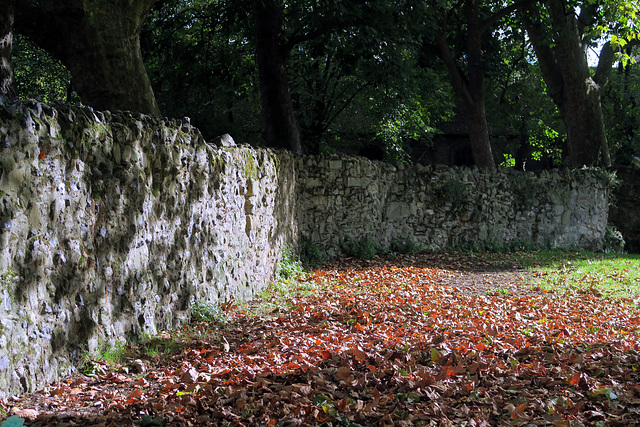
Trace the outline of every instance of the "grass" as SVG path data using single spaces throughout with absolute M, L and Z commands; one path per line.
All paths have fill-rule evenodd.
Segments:
M 533 276 L 532 285 L 537 286 L 544 290 L 560 293 L 574 292 L 583 293 L 588 291 L 599 293 L 605 296 L 615 298 L 640 298 L 640 254 L 601 253 L 573 250 L 535 250 L 533 251 L 517 251 L 508 253 L 498 252 L 476 252 L 472 255 L 476 261 L 485 262 L 495 266 L 516 267 L 525 271 L 529 271 Z
M 288 309 L 292 307 L 292 300 L 298 297 L 312 293 L 317 290 L 316 284 L 306 280 L 308 276 L 302 263 L 298 257 L 293 254 L 290 247 L 284 247 L 283 256 L 278 269 L 275 280 L 268 285 L 263 291 L 259 293 L 258 298 L 250 303 L 245 303 L 242 308 L 251 316 L 267 316 L 271 313 L 283 309 Z
M 600 254 L 581 252 L 560 255 L 548 254 L 539 260 L 539 266 L 529 267 L 535 278 L 535 284 L 546 290 L 552 290 L 556 292 L 587 291 L 594 291 L 608 297 L 636 298 L 640 296 L 640 255 Z
M 103 375 L 107 372 L 107 368 L 121 363 L 128 351 L 127 346 L 122 342 L 118 341 L 113 344 L 105 343 L 100 351 L 94 354 L 85 353 L 82 357 L 82 360 L 80 366 L 85 375 L 90 376 Z

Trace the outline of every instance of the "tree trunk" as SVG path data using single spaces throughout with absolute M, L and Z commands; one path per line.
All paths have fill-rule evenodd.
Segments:
M 266 129 L 266 142 L 267 146 L 287 148 L 298 154 L 302 153 L 299 132 L 294 112 L 285 65 L 285 60 L 282 7 L 278 0 L 253 0 L 253 7 L 256 41 L 256 49 L 263 113 Z
M 446 25 L 442 27 L 438 39 L 439 55 L 447 67 L 453 87 L 462 100 L 465 109 L 467 126 L 475 165 L 480 169 L 490 171 L 496 169 L 491 147 L 485 106 L 484 91 L 484 73 L 482 47 L 482 36 L 483 28 L 480 20 L 478 0 L 468 0 L 465 4 L 465 11 L 467 23 L 466 46 L 468 65 L 466 77 L 456 62 L 445 35 Z
M 607 80 L 612 64 L 612 56 L 603 53 L 595 76 L 591 78 L 585 47 L 582 43 L 581 28 L 573 8 L 567 7 L 564 0 L 547 0 L 545 4 L 550 16 L 550 30 L 545 29 L 538 14 L 536 22 L 527 22 L 527 29 L 551 97 L 558 107 L 563 119 L 567 132 L 568 153 L 565 159 L 565 165 L 573 167 L 602 165 L 610 167 L 610 159 L 601 106 L 601 91 Z M 546 35 L 547 30 L 556 35 L 551 46 Z
M 16 13 L 16 30 L 29 37 L 36 43 L 53 54 L 68 68 L 72 75 L 75 89 L 84 103 L 100 110 L 129 110 L 159 116 L 160 114 L 142 58 L 139 39 L 142 24 L 154 0 L 101 0 L 89 2 L 82 0 L 58 0 L 54 2 L 18 2 Z
M 486 115 L 484 89 L 484 69 L 482 47 L 482 24 L 480 19 L 479 0 L 468 0 L 466 5 L 467 29 L 468 77 L 469 81 L 468 88 L 470 95 L 469 99 L 473 101 L 471 105 L 467 105 L 467 126 L 469 130 L 474 160 L 479 169 L 492 170 L 496 168 L 491 148 L 488 125 Z
M 4 0 L 0 6 L 0 95 L 8 96 L 10 97 L 15 96 L 15 90 L 11 57 L 13 36 L 14 12 L 15 0 Z
M 565 160 L 566 164 L 573 167 L 590 166 L 598 165 L 607 167 L 611 165 L 610 160 L 608 145 L 602 113 L 601 102 L 601 88 L 589 77 L 582 81 L 574 81 L 566 85 L 563 94 L 563 107 L 561 111 L 567 131 L 568 155 Z

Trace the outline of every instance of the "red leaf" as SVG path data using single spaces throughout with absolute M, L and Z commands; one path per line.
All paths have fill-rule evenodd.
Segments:
M 571 386 L 572 385 L 575 385 L 579 383 L 582 374 L 579 372 L 574 372 L 570 381 Z

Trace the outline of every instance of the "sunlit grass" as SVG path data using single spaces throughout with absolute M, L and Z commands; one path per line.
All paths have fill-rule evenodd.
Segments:
M 634 254 L 597 253 L 584 251 L 570 250 L 551 250 L 529 251 L 524 250 L 513 252 L 478 252 L 473 254 L 473 261 L 476 265 L 483 261 L 485 267 L 490 266 L 499 269 L 503 268 L 508 271 L 514 268 L 532 273 L 533 277 L 530 281 L 531 285 L 556 294 L 594 292 L 606 297 L 619 298 L 640 298 L 640 255 Z M 466 255 L 460 254 L 461 258 Z
M 640 297 L 640 255 L 600 254 L 581 252 L 567 253 L 562 256 L 555 255 L 542 257 L 537 264 L 529 267 L 534 276 L 534 284 L 546 290 L 558 292 L 573 292 L 594 291 L 610 297 L 616 297 L 635 298 Z

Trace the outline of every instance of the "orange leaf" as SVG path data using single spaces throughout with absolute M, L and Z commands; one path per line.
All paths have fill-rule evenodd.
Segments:
M 570 379 L 570 384 L 573 385 L 575 385 L 579 383 L 581 377 L 581 373 L 577 372 L 574 372 L 571 381 Z
M 482 342 L 480 342 L 476 344 L 475 348 L 479 351 L 487 350 L 489 348 Z

